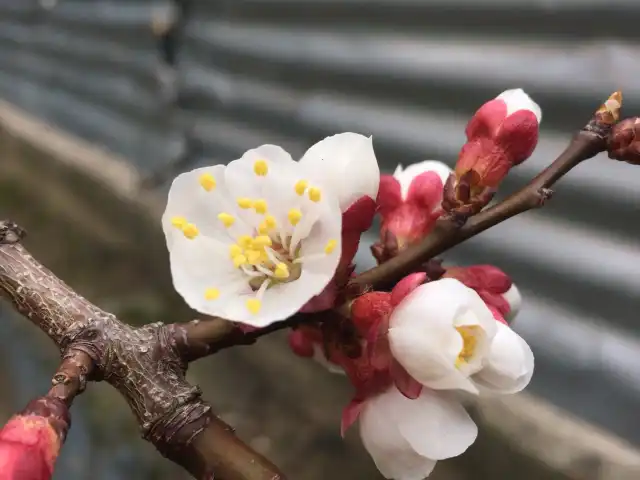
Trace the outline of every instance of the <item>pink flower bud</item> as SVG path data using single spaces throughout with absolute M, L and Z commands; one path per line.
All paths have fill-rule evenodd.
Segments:
M 614 125 L 610 133 L 608 143 L 608 150 L 610 158 L 636 165 L 640 165 L 640 118 L 634 117 L 623 120 L 619 123 Z
M 467 142 L 461 149 L 455 171 L 455 178 L 450 186 L 446 187 L 444 208 L 450 212 L 457 211 L 470 215 L 477 213 L 491 200 L 493 193 L 512 167 L 521 163 L 532 154 L 537 144 L 541 114 L 540 107 L 521 89 L 513 89 L 504 92 L 494 99 L 481 106 L 468 123 L 466 130 Z
M 377 199 L 377 207 L 382 220 L 380 234 L 381 242 L 374 247 L 374 253 L 380 262 L 393 255 L 404 248 L 421 239 L 431 231 L 437 219 L 442 213 L 441 207 L 444 184 L 452 171 L 444 164 L 437 161 L 424 161 L 410 166 L 405 169 L 399 165 L 393 176 L 382 174 Z
M 49 480 L 52 476 L 55 462 L 70 425 L 70 419 L 67 406 L 61 401 L 55 398 L 44 397 L 30 403 L 23 412 L 12 417 L 0 432 L 0 480 Z

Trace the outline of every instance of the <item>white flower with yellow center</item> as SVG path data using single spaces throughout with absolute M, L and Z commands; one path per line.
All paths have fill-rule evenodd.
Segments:
M 506 325 L 496 320 L 491 311 L 476 292 L 454 278 L 444 278 L 420 286 L 403 299 L 390 316 L 389 341 L 393 356 L 417 381 L 431 389 L 460 389 L 476 394 L 481 392 L 514 393 L 523 389 L 531 381 L 534 365 L 534 357 L 527 343 Z
M 340 258 L 342 220 L 339 195 L 335 191 L 335 186 L 327 187 L 311 167 L 302 162 L 296 162 L 281 147 L 264 145 L 247 152 L 239 159 L 227 164 L 201 168 L 179 175 L 172 184 L 162 221 L 169 251 L 174 286 L 192 308 L 200 312 L 259 327 L 284 319 L 296 312 L 315 295 L 321 292 L 332 278 Z

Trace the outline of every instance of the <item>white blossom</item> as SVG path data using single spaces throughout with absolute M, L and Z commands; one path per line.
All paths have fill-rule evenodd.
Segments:
M 389 340 L 392 353 L 412 377 L 428 388 L 440 390 L 459 389 L 478 394 L 481 390 L 505 393 L 511 393 L 524 389 L 532 376 L 534 361 L 532 352 L 526 342 L 508 327 L 495 319 L 491 311 L 476 292 L 455 279 L 446 278 L 422 285 L 409 294 L 394 310 L 389 321 Z
M 281 320 L 295 313 L 307 302 L 322 291 L 332 278 L 340 259 L 342 218 L 341 204 L 364 194 L 377 195 L 376 171 L 379 179 L 379 173 L 370 138 L 346 132 L 323 140 L 311 148 L 300 162 L 295 162 L 285 150 L 273 145 L 265 145 L 247 152 L 239 159 L 228 164 L 201 168 L 179 175 L 172 184 L 162 221 L 167 243 L 174 286 L 190 306 L 199 312 L 259 327 Z M 349 170 L 361 171 L 364 175 L 345 178 L 335 169 L 337 161 L 347 163 Z

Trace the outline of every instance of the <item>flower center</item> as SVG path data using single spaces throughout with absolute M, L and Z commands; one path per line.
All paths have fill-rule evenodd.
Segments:
M 475 353 L 478 343 L 479 337 L 482 332 L 481 326 L 473 325 L 471 326 L 461 326 L 456 328 L 463 340 L 463 346 L 459 353 L 455 364 L 457 368 L 459 368 L 468 363 Z

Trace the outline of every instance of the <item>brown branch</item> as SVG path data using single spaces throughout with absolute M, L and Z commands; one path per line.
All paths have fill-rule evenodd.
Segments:
M 242 443 L 228 426 L 214 416 L 209 406 L 201 398 L 201 390 L 185 381 L 186 366 L 176 340 L 182 336 L 183 328 L 177 325 L 149 324 L 137 329 L 121 322 L 113 315 L 102 310 L 78 294 L 33 258 L 20 243 L 25 231 L 10 221 L 0 222 L 0 294 L 8 299 L 16 309 L 47 334 L 62 353 L 63 360 L 53 379 L 53 385 L 46 399 L 68 405 L 84 388 L 86 379 L 106 381 L 118 390 L 126 400 L 138 421 L 143 437 L 153 443 L 162 454 L 181 465 L 197 479 L 244 480 L 268 480 L 283 479 L 284 475 L 266 459 Z
M 506 199 L 470 218 L 463 226 L 454 219 L 442 219 L 431 234 L 423 239 L 421 243 L 408 248 L 394 257 L 352 279 L 348 287 L 349 291 L 360 292 L 370 289 L 383 289 L 391 287 L 402 278 L 436 256 L 466 240 L 516 215 L 541 206 L 552 194 L 550 187 L 580 163 L 606 150 L 609 132 L 618 120 L 622 99 L 621 92 L 615 92 L 596 112 L 587 125 L 573 137 L 570 143 L 557 159 L 523 188 Z M 261 330 L 244 333 L 232 323 L 222 319 L 211 319 L 193 322 L 186 325 L 182 346 L 189 361 L 194 360 L 232 346 L 252 344 L 261 337 L 280 330 L 326 320 L 328 311 L 312 315 L 298 314 L 284 321 L 275 323 Z

